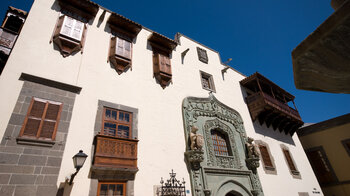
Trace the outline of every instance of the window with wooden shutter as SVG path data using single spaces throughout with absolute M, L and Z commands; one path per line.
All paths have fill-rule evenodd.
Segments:
M 269 152 L 267 148 L 267 146 L 263 145 L 259 145 L 259 148 L 262 159 L 265 167 L 268 168 L 274 168 L 274 166 L 273 166 Z
M 349 156 L 350 156 L 350 139 L 345 139 L 347 140 L 343 140 L 341 141 L 343 145 Z
M 297 170 L 293 160 L 291 156 L 290 151 L 287 149 L 283 149 L 283 153 L 286 159 L 288 166 L 290 170 L 293 174 L 299 174 L 298 170 Z
M 46 100 L 38 98 L 32 98 L 31 105 L 30 103 L 29 109 L 20 133 L 20 137 L 30 137 L 42 139 L 47 139 L 54 140 L 59 120 L 62 107 L 62 103 Z
M 306 150 L 306 153 L 310 163 L 317 178 L 320 184 L 323 184 L 321 185 L 332 183 L 337 181 L 337 179 L 329 162 L 323 149 L 324 148 L 319 147 L 311 150 Z
M 129 68 L 131 68 L 132 63 L 131 58 L 132 60 L 132 45 L 131 40 L 127 40 L 125 37 L 125 39 L 118 36 L 114 36 L 111 38 L 110 45 L 109 60 L 114 66 L 119 75 L 120 74 L 125 71 Z
M 85 23 L 81 21 L 66 15 L 61 15 L 58 19 L 54 33 L 53 38 L 53 42 L 58 45 L 59 49 L 60 49 L 63 56 L 65 57 L 77 51 L 82 50 L 84 44 L 85 38 L 86 27 Z
M 153 60 L 154 74 L 156 78 L 159 82 L 162 87 L 163 88 L 164 88 L 171 82 L 172 76 L 171 65 L 171 61 L 169 55 L 166 53 L 165 52 L 156 50 L 153 55 Z
M 131 58 L 131 42 L 127 40 L 123 39 L 119 37 L 116 37 L 116 47 L 117 45 L 115 52 L 116 55 L 123 57 L 130 60 Z

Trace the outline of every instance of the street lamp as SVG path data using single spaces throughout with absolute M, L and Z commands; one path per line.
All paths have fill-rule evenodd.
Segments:
M 73 185 L 72 184 L 74 178 L 77 174 L 84 164 L 85 160 L 89 156 L 82 152 L 84 151 L 80 150 L 79 153 L 78 153 L 72 157 L 74 166 L 76 168 L 76 172 L 72 174 L 69 182 L 69 185 Z

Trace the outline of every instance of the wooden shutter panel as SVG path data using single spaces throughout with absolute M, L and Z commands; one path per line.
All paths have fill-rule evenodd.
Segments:
M 57 22 L 53 37 L 55 37 L 59 36 L 63 23 L 64 19 L 64 15 L 63 15 L 59 17 Z
M 284 154 L 287 160 L 290 170 L 295 171 L 296 171 L 296 168 L 291 157 L 289 150 L 283 149 Z
M 118 37 L 117 36 L 116 50 L 116 54 L 120 56 L 124 56 L 124 40 Z
M 266 165 L 264 166 L 273 167 L 273 165 L 270 157 L 266 146 L 260 145 L 259 144 L 259 148 L 264 164 Z
M 62 25 L 60 33 L 69 37 L 71 37 L 72 32 L 74 27 L 74 19 L 70 17 L 66 16 L 64 16 L 64 18 L 63 25 Z
M 47 108 L 45 117 L 42 128 L 40 133 L 40 137 L 51 139 L 52 139 L 58 119 L 61 106 L 61 105 L 49 103 Z
M 160 69 L 160 71 L 168 74 L 171 75 L 171 68 L 170 61 L 169 57 L 162 54 L 159 55 L 159 59 L 160 65 L 159 63 Z
M 84 23 L 80 22 L 82 21 L 76 20 L 74 18 L 74 26 L 72 30 L 72 38 L 76 39 L 77 40 L 81 41 L 82 34 L 84 26 Z
M 45 102 L 42 102 L 34 99 L 30 108 L 30 111 L 27 117 L 27 121 L 23 131 L 23 135 L 30 136 L 36 136 L 38 131 L 39 131 L 41 121 L 45 108 L 46 105 Z
M 116 42 L 117 38 L 116 37 L 112 37 L 110 43 L 110 55 L 109 56 L 113 58 L 114 58 L 114 57 L 116 53 Z
M 126 40 L 124 40 L 124 57 L 128 59 L 131 59 L 131 42 L 130 42 Z

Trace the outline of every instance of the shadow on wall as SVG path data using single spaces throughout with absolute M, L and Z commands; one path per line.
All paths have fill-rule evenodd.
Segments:
M 258 121 L 255 121 L 253 124 L 255 132 L 264 136 L 266 136 L 272 138 L 281 142 L 287 143 L 291 145 L 295 146 L 294 140 L 293 140 L 291 135 L 289 134 L 285 134 L 284 132 L 280 132 L 278 129 L 274 130 L 273 129 L 272 127 L 268 128 L 267 127 L 265 123 L 262 125 L 259 124 Z

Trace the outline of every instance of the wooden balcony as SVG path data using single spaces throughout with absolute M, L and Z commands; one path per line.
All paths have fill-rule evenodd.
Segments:
M 117 168 L 136 169 L 137 171 L 137 146 L 138 140 L 132 139 L 122 138 L 118 138 L 110 136 L 100 135 L 96 135 L 96 144 L 95 148 L 94 161 L 93 165 L 97 167 L 113 168 Z
M 251 76 L 241 81 L 241 83 L 246 89 L 249 95 L 245 98 L 253 121 L 259 120 L 260 124 L 266 123 L 267 128 L 268 127 L 272 126 L 274 130 L 278 129 L 282 132 L 289 133 L 293 135 L 297 129 L 303 125 L 303 122 L 300 116 L 298 111 L 294 109 L 287 104 L 291 100 L 294 104 L 294 96 L 285 91 L 275 84 L 260 74 L 256 73 Z

